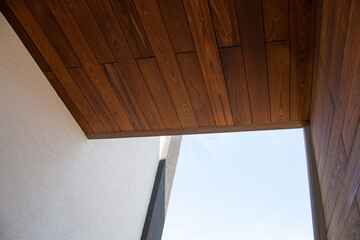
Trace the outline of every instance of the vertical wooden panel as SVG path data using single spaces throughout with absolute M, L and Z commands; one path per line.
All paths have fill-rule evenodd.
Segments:
M 217 41 L 219 47 L 227 47 L 239 45 L 241 44 L 240 39 L 239 29 L 236 15 L 236 11 L 235 7 L 234 0 L 210 0 L 209 2 L 211 10 L 212 15 L 212 19 L 214 24 Z
M 7 0 L 6 2 L 26 31 L 32 39 L 34 43 L 38 49 L 53 71 L 53 72 L 57 78 L 61 83 L 66 90 L 68 94 L 76 105 L 89 124 L 92 129 L 96 132 L 104 132 L 106 131 L 95 113 L 91 107 L 74 81 L 49 41 L 48 40 L 30 11 L 23 0 Z
M 104 63 L 114 62 L 115 59 L 101 31 L 86 1 L 87 0 L 67 0 L 68 5 L 74 17 L 91 49 L 99 62 Z
M 289 88 L 290 83 L 289 76 L 290 78 L 289 67 L 289 42 L 280 42 L 266 43 L 267 57 L 268 70 L 269 84 L 270 95 L 271 115 L 271 120 L 274 122 L 286 121 L 290 121 L 290 86 Z
M 35 1 L 26 1 L 26 3 L 41 27 L 47 37 L 53 46 L 57 53 L 64 63 L 66 67 L 77 67 L 81 66 L 81 65 L 77 57 L 57 23 L 46 4 L 43 0 L 39 0 Z
M 267 73 L 264 33 L 261 6 L 261 0 L 236 0 L 237 13 L 240 30 L 245 66 L 248 84 L 250 101 L 252 110 L 252 119 L 254 123 L 267 123 L 271 121 L 270 113 L 269 92 Z
M 123 31 L 130 46 L 135 58 L 143 58 L 153 56 L 152 50 L 144 31 L 138 15 L 135 8 L 134 3 L 130 0 L 111 0 L 112 5 L 115 13 L 121 25 Z
M 358 205 L 355 200 L 352 205 L 344 227 L 340 235 L 340 236 L 339 240 L 355 240 L 360 239 L 360 213 Z
M 235 124 L 248 124 L 252 123 L 251 112 L 246 76 L 245 72 L 243 59 L 243 55 L 241 47 L 236 47 L 232 48 L 225 48 L 220 50 L 221 56 L 226 82 L 228 92 L 232 111 Z
M 126 81 L 123 76 L 117 63 L 104 64 L 104 70 L 107 75 L 111 85 L 115 91 L 132 123 L 136 131 L 137 130 L 149 130 L 149 127 L 136 101 Z
M 195 51 L 194 47 L 193 42 L 187 21 L 184 9 L 181 0 L 158 0 L 159 7 L 164 20 L 173 48 L 175 53 Z
M 173 104 L 171 98 L 169 94 L 163 78 L 157 64 L 155 58 L 145 58 L 143 59 L 138 59 L 137 62 L 143 75 L 148 87 L 151 94 L 158 109 L 165 126 L 167 129 L 181 128 L 181 125 Z
M 206 0 L 193 0 L 195 1 L 185 0 L 184 2 L 185 10 L 187 14 L 195 46 L 199 59 L 200 64 L 203 74 L 211 105 L 213 110 L 215 121 L 217 126 L 231 125 L 233 124 L 233 120 L 231 111 L 222 68 L 216 42 L 215 35 L 211 19 L 208 3 Z
M 289 40 L 289 13 L 288 0 L 262 0 L 263 6 L 263 10 L 265 37 L 268 42 L 274 41 Z
M 65 2 L 61 1 L 49 0 L 47 3 L 49 7 L 69 41 L 77 55 L 85 70 L 91 80 L 99 92 L 100 95 L 112 114 L 120 129 L 124 131 L 133 131 L 134 129 L 129 118 L 110 85 L 107 78 L 92 52 L 75 20 Z
M 51 71 L 50 67 L 49 66 L 35 45 L 19 22 L 14 15 L 7 5 L 3 0 L 1 0 L 0 3 L 0 8 L 1 12 L 5 17 L 20 39 L 35 61 L 39 67 L 43 72 L 47 72 Z
M 89 103 L 97 114 L 101 122 L 108 132 L 116 131 L 120 130 L 113 118 L 111 114 L 98 93 L 95 87 L 90 80 L 88 76 L 83 68 L 73 68 L 68 70 L 82 91 L 84 95 L 87 99 Z
M 168 35 L 157 4 L 156 0 L 135 0 L 134 2 L 147 35 L 160 69 L 163 76 L 181 123 L 183 127 L 194 127 L 198 126 L 194 112 L 184 84 L 180 70 Z
M 291 61 L 290 59 L 291 79 L 291 121 L 309 119 L 311 86 L 312 78 L 313 52 L 314 42 L 315 1 L 313 0 L 294 0 L 290 2 L 290 53 Z
M 199 126 L 215 126 L 214 114 L 213 113 L 204 81 L 200 66 L 197 55 L 194 51 L 193 53 L 188 53 L 178 54 L 177 57 L 187 90 L 189 94 L 194 110 Z
M 110 1 L 106 0 L 89 0 L 89 4 L 114 54 L 122 74 L 126 80 L 151 130 L 152 129 L 159 129 L 164 128 L 164 124 L 156 107 L 149 91 L 133 56 L 130 48 L 122 31 L 112 7 Z
M 47 78 L 65 105 L 79 125 L 82 130 L 83 130 L 85 134 L 89 133 L 93 133 L 93 131 L 87 121 L 76 106 L 62 85 L 56 77 L 53 72 L 45 72 L 44 74 Z

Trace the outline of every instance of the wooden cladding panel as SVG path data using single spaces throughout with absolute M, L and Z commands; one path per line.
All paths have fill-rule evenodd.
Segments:
M 245 67 L 247 77 L 252 113 L 252 119 L 254 123 L 266 123 L 271 122 L 269 95 L 269 87 L 267 73 L 266 57 L 263 24 L 261 5 L 261 0 L 236 0 L 237 15 L 239 23 Z
M 237 20 L 236 11 L 234 0 L 210 0 L 209 2 L 215 29 L 218 44 L 219 48 L 224 47 L 236 46 L 241 44 L 238 24 Z
M 289 14 L 288 0 L 223 0 L 219 1 L 209 0 L 87 0 L 73 1 L 38 0 L 28 1 L 0 0 L 2 12 L 13 27 L 31 54 L 82 128 L 87 133 L 102 136 L 111 133 L 122 133 L 116 136 L 145 135 L 159 134 L 165 131 L 176 133 L 181 131 L 196 132 L 195 128 L 201 128 L 200 132 L 229 129 L 250 129 L 252 125 L 273 127 L 272 123 L 279 123 L 286 127 L 308 120 L 308 110 L 309 92 L 305 89 L 311 81 L 305 81 L 301 75 L 294 79 L 291 64 L 302 63 L 294 70 L 309 69 L 308 57 L 312 50 L 311 21 L 307 12 L 294 16 Z M 352 138 L 347 129 L 343 134 L 345 149 Z M 341 36 L 334 46 L 344 45 L 344 29 Z M 346 117 L 351 122 L 358 116 L 356 112 Z M 294 102 L 296 112 L 301 114 L 294 118 L 292 114 Z M 345 24 L 344 20 L 336 22 L 339 29 Z M 310 1 L 297 0 L 296 6 Z M 340 50 L 333 57 L 342 55 Z M 304 24 L 295 27 L 291 24 Z M 334 89 L 337 83 L 333 81 Z M 303 32 L 295 34 L 298 30 Z

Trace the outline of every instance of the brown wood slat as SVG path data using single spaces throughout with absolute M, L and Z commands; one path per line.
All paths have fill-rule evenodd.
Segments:
M 190 99 L 192 103 L 197 120 L 200 127 L 209 126 L 216 126 L 213 113 L 208 95 L 201 70 L 197 55 L 194 51 L 191 53 L 187 53 L 177 54 L 177 57 L 179 64 Z
M 110 1 L 106 0 L 89 0 L 90 6 L 113 52 L 119 66 L 122 74 L 126 80 L 147 122 L 150 129 L 159 129 L 164 128 L 164 124 L 157 109 L 140 71 L 125 37 L 117 20 Z
M 97 116 L 76 84 L 73 80 L 62 61 L 53 48 L 51 44 L 46 37 L 36 20 L 23 0 L 6 0 L 8 5 L 31 38 L 38 49 L 53 71 L 53 72 L 58 79 L 66 90 L 69 95 L 91 127 L 95 132 L 107 132 L 103 126 Z
M 342 186 L 339 193 L 340 198 L 337 199 L 334 210 L 332 218 L 328 230 L 328 236 L 329 240 L 333 240 L 338 239 L 342 229 L 345 224 L 346 218 L 348 215 L 353 201 L 356 201 L 355 198 L 357 191 L 359 187 L 360 179 L 360 152 L 359 148 L 360 144 L 360 128 L 358 123 L 356 135 L 354 142 L 354 146 L 350 155 L 348 159 L 348 166 L 346 170 Z
M 358 206 L 360 206 L 360 187 L 359 187 L 356 197 Z
M 184 0 L 184 4 L 193 38 L 195 46 L 204 78 L 210 101 L 214 115 L 215 121 L 217 126 L 229 125 L 233 125 L 233 120 L 229 100 L 222 68 L 213 27 L 211 19 L 210 12 L 207 0 Z
M 117 95 L 121 102 L 135 129 L 136 130 L 148 130 L 150 129 L 131 91 L 126 81 L 123 76 L 117 63 L 104 64 L 104 70 L 107 75 L 110 82 Z
M 339 240 L 355 240 L 360 239 L 360 213 L 358 205 L 355 200 L 352 205 L 344 227 L 340 235 L 341 237 L 340 236 Z
M 290 121 L 290 88 L 289 57 L 289 42 L 287 41 L 285 42 L 274 42 L 266 44 L 267 58 L 268 69 L 269 85 L 270 96 L 271 114 L 271 119 L 273 122 L 284 121 Z
M 327 189 L 323 192 L 327 192 L 326 199 L 324 204 L 324 208 L 326 227 L 328 227 L 330 223 L 335 204 L 337 199 L 344 176 L 348 161 L 346 156 L 344 144 L 342 139 L 341 139 L 337 155 L 333 162 L 328 164 L 332 166 L 332 170 L 325 174 L 323 181 L 322 187 Z
M 145 58 L 143 59 L 138 59 L 137 62 L 143 75 L 147 85 L 157 107 L 166 128 L 169 129 L 181 128 L 181 125 L 173 104 L 171 98 L 169 94 L 163 78 L 161 74 L 156 61 L 155 58 Z
M 175 53 L 186 52 L 194 51 L 195 50 L 192 38 L 187 21 L 183 5 L 181 0 L 158 0 L 159 7 L 163 17 L 173 48 Z
M 290 0 L 290 49 L 291 89 L 291 120 L 302 120 L 309 119 L 311 86 L 312 78 L 313 55 L 314 39 L 315 11 L 315 0 Z
M 81 30 L 88 44 L 93 52 L 99 63 L 105 63 L 114 62 L 115 59 L 101 31 L 86 1 L 87 0 L 66 0 L 68 4 L 70 10 Z
M 115 12 L 123 30 L 127 40 L 136 59 L 137 58 L 143 58 L 153 56 L 152 50 L 144 31 L 140 20 L 138 14 L 132 1 L 130 0 L 111 0 L 111 3 Z
M 82 130 L 83 130 L 85 134 L 92 133 L 93 133 L 93 131 L 87 121 L 76 106 L 66 91 L 53 72 L 45 72 L 44 74 L 49 81 L 52 86 L 67 108 L 71 114 L 77 122 Z
M 224 70 L 225 78 L 231 106 L 232 111 L 235 124 L 248 124 L 252 122 L 251 113 L 251 109 L 249 99 L 248 89 L 244 65 L 242 49 L 241 47 L 235 47 L 231 48 L 224 48 L 220 50 L 221 57 Z
M 241 44 L 238 24 L 236 14 L 236 10 L 234 0 L 210 0 L 209 3 L 212 15 L 212 19 L 214 24 L 217 41 L 219 47 L 225 47 L 236 46 Z
M 265 35 L 266 41 L 269 42 L 274 41 L 289 40 L 289 9 L 288 5 L 290 0 L 262 0 L 263 8 L 264 25 Z
M 166 84 L 178 115 L 182 126 L 185 127 L 194 127 L 198 126 L 194 112 L 184 84 L 180 70 L 168 35 L 157 4 L 155 0 L 135 0 L 134 2 L 140 18 L 150 42 L 161 72 Z
M 26 3 L 44 32 L 48 39 L 51 43 L 59 56 L 62 60 L 67 68 L 73 67 L 77 67 L 82 66 L 66 38 L 60 28 L 55 19 L 46 5 L 45 1 L 41 0 L 36 1 L 26 1 Z
M 244 60 L 249 92 L 252 114 L 252 119 L 254 123 L 266 123 L 271 121 L 270 111 L 269 92 L 267 73 L 266 59 L 265 46 L 261 5 L 261 0 L 235 0 L 240 30 Z
M 49 0 L 47 3 L 49 7 L 59 24 L 64 33 L 67 37 L 74 50 L 77 54 L 86 72 L 96 88 L 105 103 L 112 114 L 115 120 L 122 131 L 133 131 L 134 129 L 127 115 L 113 90 L 110 85 L 107 78 L 86 41 L 81 31 L 71 13 L 70 10 L 64 1 Z
M 82 67 L 80 68 L 75 68 L 69 69 L 69 71 L 75 81 L 80 88 L 84 95 L 87 99 L 89 103 L 97 114 L 105 129 L 109 132 L 115 131 L 119 131 L 121 129 L 117 125 L 108 109 L 101 98 L 95 87 L 92 83 L 85 71 Z
M 19 22 L 16 18 L 13 13 L 7 5 L 3 0 L 0 0 L 0 8 L 1 12 L 5 17 L 20 39 L 35 61 L 39 67 L 43 72 L 47 72 L 51 71 L 50 67 L 49 66 L 46 62 L 41 54 Z

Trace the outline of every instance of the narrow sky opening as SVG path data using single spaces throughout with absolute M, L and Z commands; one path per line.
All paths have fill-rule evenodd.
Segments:
M 183 137 L 163 234 L 163 240 L 233 240 L 237 239 L 252 240 L 313 240 L 312 221 L 306 159 L 303 134 L 303 129 L 293 129 L 291 130 L 280 130 L 216 134 L 190 135 Z

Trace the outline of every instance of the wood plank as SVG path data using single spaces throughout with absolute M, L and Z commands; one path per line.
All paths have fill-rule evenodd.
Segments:
M 35 1 L 26 1 L 26 3 L 44 32 L 48 39 L 51 43 L 59 56 L 62 60 L 67 68 L 73 67 L 77 67 L 82 66 L 78 58 L 71 47 L 68 41 L 61 30 L 55 19 L 48 8 L 46 4 L 43 0 L 39 0 Z
M 64 1 L 47 0 L 47 3 L 49 7 L 64 33 L 72 46 L 90 79 L 93 83 L 118 125 L 122 131 L 133 131 L 134 128 L 119 100 L 110 85 L 107 78 L 93 53 L 71 13 L 70 10 Z
M 169 129 L 181 128 L 181 125 L 173 104 L 162 76 L 156 61 L 155 58 L 146 58 L 142 59 L 138 59 L 137 62 L 143 75 L 147 85 L 156 105 L 166 128 Z
M 171 42 L 175 53 L 188 52 L 195 50 L 191 34 L 189 28 L 183 5 L 181 0 L 158 0 L 159 7 L 164 20 L 165 25 L 167 29 Z
M 343 229 L 340 235 L 340 236 L 339 240 L 355 240 L 360 239 L 360 213 L 358 205 L 354 200 L 346 221 Z
M 104 0 L 97 1 L 95 0 L 91 0 L 89 3 L 92 10 L 114 54 L 122 74 L 126 80 L 147 122 L 150 129 L 159 129 L 164 128 L 164 124 L 157 109 L 140 71 L 125 37 L 117 20 L 110 1 Z
M 50 72 L 51 70 L 49 66 L 46 62 L 41 54 L 19 22 L 16 18 L 13 13 L 7 5 L 3 0 L 1 0 L 0 3 L 0 10 L 16 33 L 18 37 L 19 37 L 24 45 L 39 67 L 43 72 Z
M 209 3 L 212 15 L 212 18 L 214 25 L 217 41 L 219 47 L 225 47 L 236 46 L 241 45 L 239 29 L 236 14 L 236 10 L 234 0 L 210 0 Z
M 262 0 L 264 23 L 265 37 L 267 42 L 278 41 L 289 40 L 289 5 L 289 0 Z
M 308 121 L 296 121 L 294 122 L 284 122 L 276 123 L 260 124 L 238 125 L 226 126 L 204 127 L 187 128 L 179 129 L 174 129 L 154 130 L 146 131 L 124 132 L 116 132 L 103 134 L 101 133 L 90 133 L 86 135 L 90 139 L 95 139 L 118 138 L 138 137 L 153 136 L 161 136 L 182 135 L 193 134 L 216 133 L 232 132 L 251 131 L 256 131 L 267 130 L 301 128 L 308 125 Z
M 338 151 L 336 156 L 335 161 L 327 163 L 332 166 L 331 167 L 328 172 L 329 173 L 325 173 L 325 174 L 322 186 L 325 190 L 323 191 L 326 192 L 326 198 L 324 206 L 325 212 L 325 216 L 326 226 L 328 227 L 330 223 L 335 204 L 337 199 L 340 188 L 344 178 L 346 168 L 348 163 L 344 145 L 343 140 L 341 139 Z
M 148 130 L 150 129 L 131 91 L 129 86 L 128 86 L 127 82 L 122 74 L 120 69 L 117 63 L 112 63 L 108 64 L 105 64 L 103 68 L 111 84 L 122 104 L 126 112 L 129 117 L 132 124 L 136 130 Z
M 270 97 L 271 115 L 271 119 L 273 122 L 282 121 L 290 121 L 290 86 L 289 51 L 289 41 L 283 41 L 281 42 L 274 42 L 266 44 L 267 57 L 268 70 L 269 84 Z
M 115 59 L 101 31 L 86 1 L 87 0 L 66 0 L 68 4 L 70 10 L 81 30 L 87 42 L 95 56 L 100 63 L 105 63 L 114 62 Z
M 291 77 L 290 75 L 291 83 L 291 120 L 305 120 L 309 119 L 310 105 L 310 100 L 312 76 L 314 37 L 315 15 L 315 0 L 290 0 L 290 61 Z
M 225 78 L 231 106 L 233 118 L 235 124 L 248 124 L 252 122 L 251 111 L 251 105 L 249 99 L 248 89 L 245 71 L 243 58 L 242 47 L 233 47 L 231 48 L 224 48 L 220 50 L 220 51 Z
M 358 192 L 356 196 L 358 207 L 360 206 L 360 185 L 358 191 Z
M 261 7 L 261 0 L 235 0 L 242 44 L 242 48 L 244 57 L 245 68 L 248 84 L 250 101 L 252 112 L 252 119 L 254 123 L 267 123 L 271 121 L 270 111 L 269 88 L 267 73 L 264 31 Z
M 89 103 L 97 114 L 100 120 L 105 128 L 108 132 L 116 131 L 120 131 L 120 129 L 117 125 L 107 107 L 104 103 L 96 89 L 83 68 L 75 68 L 69 69 L 69 71 L 75 81 L 80 88 L 84 95 L 87 99 Z
M 215 126 L 215 121 L 209 98 L 204 81 L 199 62 L 196 52 L 190 53 L 176 54 L 179 64 L 189 96 L 193 106 L 197 121 L 200 127 L 207 126 Z
M 344 178 L 339 194 L 340 198 L 337 199 L 334 210 L 332 218 L 328 230 L 328 236 L 329 240 L 339 239 L 341 231 L 345 224 L 346 218 L 348 215 L 352 204 L 355 199 L 357 191 L 359 186 L 360 180 L 360 150 L 360 128 L 358 123 L 358 126 L 354 143 L 354 146 L 348 159 L 348 166 L 345 173 Z
M 145 30 L 157 61 L 161 72 L 167 86 L 170 95 L 172 99 L 180 121 L 183 127 L 194 127 L 198 126 L 194 112 L 188 95 L 182 77 L 175 55 L 172 48 L 170 40 L 159 10 L 156 0 L 135 0 L 134 2 L 140 18 Z
M 207 0 L 194 0 L 196 1 L 184 0 L 184 5 L 187 15 L 196 50 L 198 55 L 200 64 L 211 104 L 215 119 L 216 125 L 233 125 L 233 120 L 229 100 L 219 54 L 217 47 L 215 35 Z
M 135 58 L 143 58 L 153 56 L 152 50 L 138 15 L 133 2 L 130 0 L 110 0 L 118 20 L 120 23 L 123 31 L 130 46 Z
M 67 70 L 65 66 L 62 61 L 53 48 L 51 44 L 46 37 L 41 28 L 27 6 L 23 0 L 6 0 L 8 5 L 24 28 L 27 33 L 32 39 L 34 43 L 50 67 L 57 78 L 61 83 L 86 120 L 87 120 L 91 128 L 96 132 L 106 132 L 98 117 L 95 113 L 78 87 Z
M 44 74 L 49 81 L 52 86 L 67 108 L 85 134 L 92 133 L 93 133 L 93 129 L 90 126 L 87 121 L 76 106 L 75 104 L 66 91 L 63 86 L 56 77 L 54 73 L 52 72 L 45 72 Z

